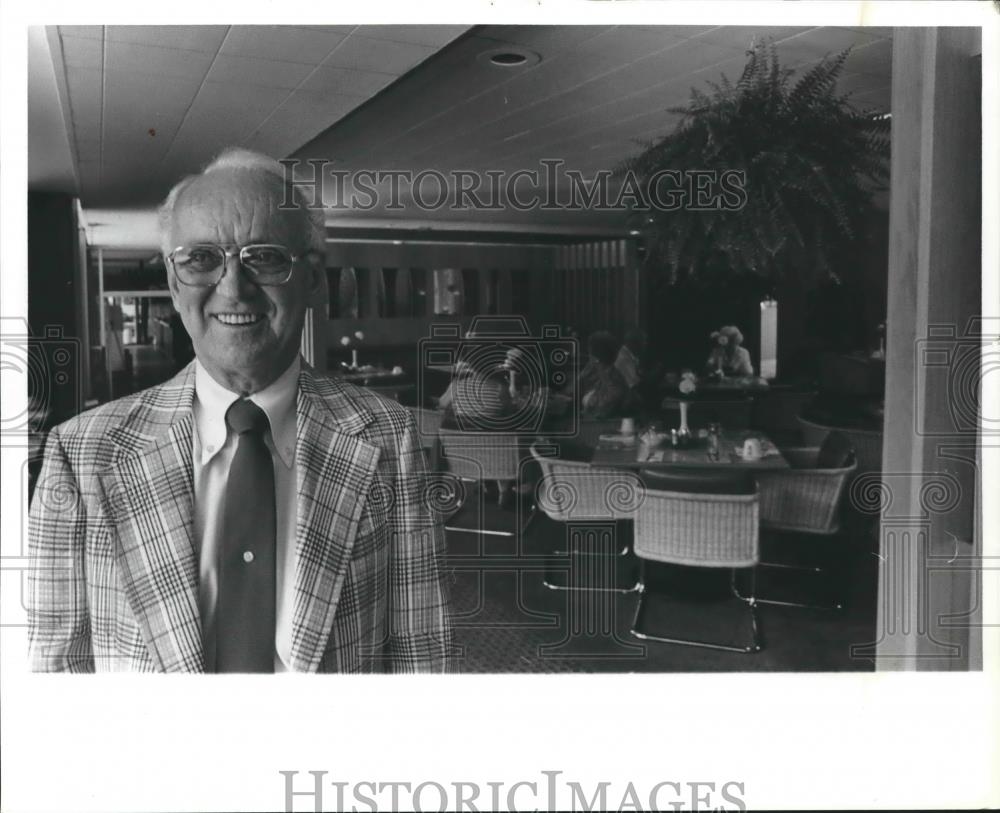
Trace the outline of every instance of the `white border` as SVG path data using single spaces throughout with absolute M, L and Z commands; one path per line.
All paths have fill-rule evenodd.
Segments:
M 36 676 L 23 673 L 23 636 L 5 627 L 0 632 L 2 651 L 2 810 L 265 810 L 283 805 L 281 770 L 323 770 L 342 780 L 516 781 L 541 779 L 541 770 L 564 770 L 568 779 L 649 787 L 659 781 L 743 781 L 750 807 L 979 807 L 999 804 L 997 739 L 996 634 L 986 637 L 983 674 L 529 676 L 372 679 L 287 676 L 278 679 Z M 998 218 L 998 28 L 992 3 L 809 3 L 682 2 L 668 3 L 466 2 L 438 5 L 369 2 L 335 10 L 330 4 L 219 2 L 172 0 L 141 11 L 135 3 L 65 2 L 4 3 L 0 12 L 3 108 L 0 117 L 0 316 L 26 316 L 26 24 L 346 23 L 375 22 L 724 24 L 729 25 L 985 25 L 984 36 L 984 268 L 984 312 L 998 315 Z M 17 540 L 23 509 L 18 483 L 24 455 L 2 450 L 4 555 Z M 985 454 L 985 545 L 995 553 L 997 459 Z M 4 387 L 4 412 L 24 406 L 24 393 Z M 984 619 L 998 618 L 995 584 L 989 584 Z M 998 380 L 986 376 L 984 403 L 998 404 Z

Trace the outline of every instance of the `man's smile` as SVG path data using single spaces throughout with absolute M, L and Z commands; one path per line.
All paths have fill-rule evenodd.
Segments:
M 263 314 L 257 313 L 213 313 L 212 317 L 223 324 L 229 326 L 241 327 L 255 324 L 261 321 L 265 318 Z

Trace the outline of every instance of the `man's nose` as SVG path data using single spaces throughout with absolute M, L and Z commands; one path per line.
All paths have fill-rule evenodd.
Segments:
M 242 266 L 238 255 L 231 255 L 227 254 L 224 260 L 223 274 L 216 286 L 217 293 L 233 299 L 244 299 L 253 297 L 257 290 L 256 284 L 251 280 L 246 269 Z

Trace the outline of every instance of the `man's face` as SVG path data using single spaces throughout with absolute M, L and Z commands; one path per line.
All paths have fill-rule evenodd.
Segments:
M 322 269 L 312 255 L 302 256 L 294 265 L 289 282 L 279 286 L 258 286 L 234 257 L 227 259 L 225 274 L 214 287 L 194 287 L 182 284 L 168 262 L 168 277 L 172 300 L 190 336 L 199 361 L 217 381 L 235 392 L 252 393 L 269 385 L 287 369 L 298 352 L 306 307 L 321 303 Z M 280 181 L 261 171 L 219 170 L 194 180 L 178 197 L 170 226 L 169 243 L 171 247 L 201 243 L 243 246 L 253 243 L 284 244 L 294 255 L 304 255 L 308 249 L 306 220 L 300 210 L 278 210 L 284 192 Z

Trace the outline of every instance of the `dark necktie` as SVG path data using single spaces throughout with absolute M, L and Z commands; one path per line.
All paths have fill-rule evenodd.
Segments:
M 238 445 L 229 471 L 221 522 L 218 569 L 218 593 L 215 618 L 216 672 L 273 672 L 275 639 L 276 543 L 275 490 L 272 458 L 263 438 L 269 426 L 266 413 L 248 399 L 239 399 L 226 412 L 226 424 L 238 437 Z

